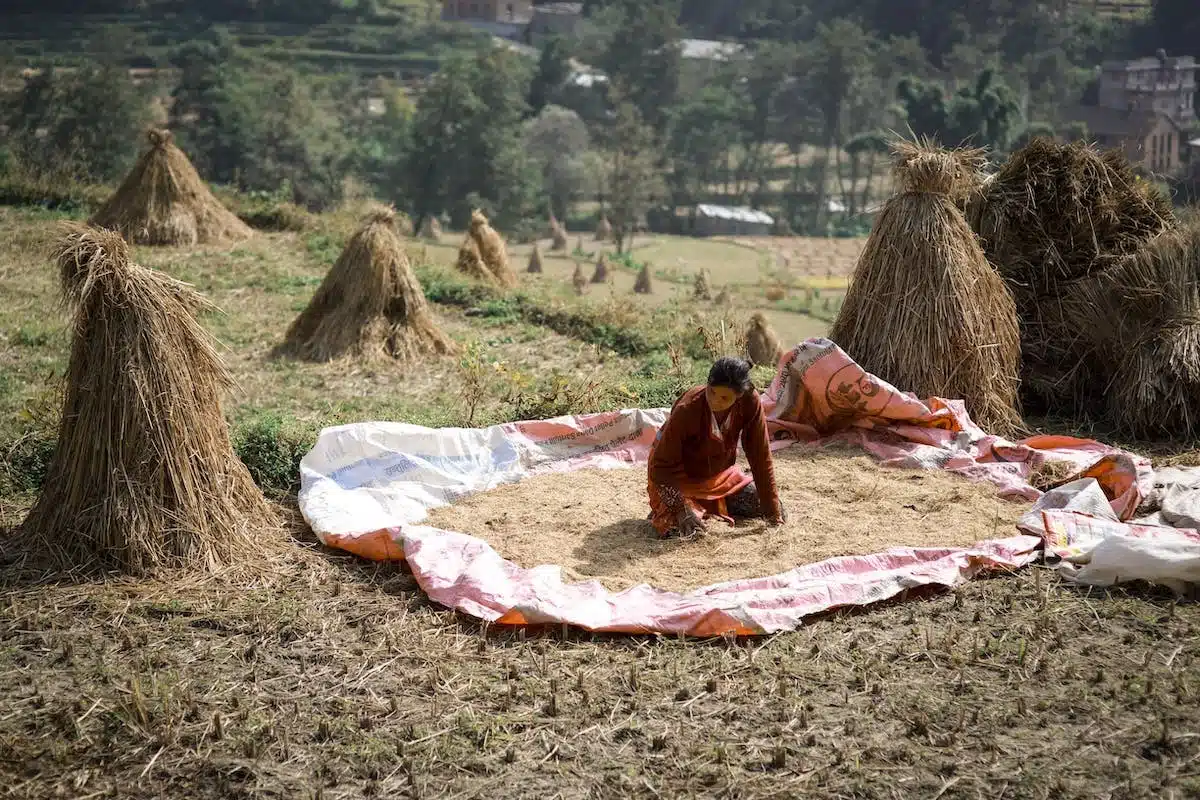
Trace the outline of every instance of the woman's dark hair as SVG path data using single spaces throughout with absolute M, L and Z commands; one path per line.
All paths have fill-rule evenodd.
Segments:
M 754 387 L 750 377 L 751 364 L 744 359 L 733 357 L 722 357 L 715 362 L 710 370 L 707 383 L 711 387 L 723 387 L 732 389 L 740 394 L 751 391 Z

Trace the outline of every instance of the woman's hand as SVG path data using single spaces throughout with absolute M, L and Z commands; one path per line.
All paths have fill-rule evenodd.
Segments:
M 685 539 L 694 538 L 704 533 L 706 528 L 702 520 L 690 509 L 684 509 L 678 516 L 677 522 L 678 526 L 679 536 Z

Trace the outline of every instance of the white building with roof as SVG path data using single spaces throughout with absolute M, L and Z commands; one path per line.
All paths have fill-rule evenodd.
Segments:
M 765 212 L 747 207 L 737 207 L 708 204 L 699 204 L 696 208 L 693 229 L 694 235 L 702 237 L 735 235 L 740 236 L 761 236 L 770 234 L 775 222 L 774 218 Z

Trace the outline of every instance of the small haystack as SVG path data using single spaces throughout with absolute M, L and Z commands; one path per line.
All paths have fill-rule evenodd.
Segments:
M 606 254 L 602 253 L 595 266 L 594 272 L 590 283 L 597 284 L 602 284 L 608 282 L 610 275 Z
M 773 367 L 777 365 L 782 357 L 783 353 L 778 337 L 771 327 L 765 315 L 759 311 L 751 316 L 746 338 L 747 346 L 747 356 L 753 365 Z
M 278 351 L 281 355 L 322 362 L 344 357 L 359 358 L 388 358 L 405 363 L 454 352 L 454 345 L 438 328 L 419 283 L 412 270 L 401 239 L 395 230 L 396 216 L 391 208 L 373 212 L 350 240 L 316 292 L 309 305 L 293 323 Z
M 582 295 L 588 285 L 588 281 L 582 269 L 581 263 L 577 261 L 575 264 L 575 269 L 572 278 L 572 283 L 577 295 Z
M 478 209 L 472 212 L 468 235 L 473 239 L 487 270 L 500 285 L 506 288 L 515 287 L 518 283 L 516 275 L 509 262 L 503 238 L 491 226 L 486 216 Z
M 996 434 L 1012 434 L 1020 425 L 1017 402 L 1020 349 L 1016 310 L 1011 294 L 989 263 L 954 200 L 963 197 L 977 179 L 980 151 L 937 149 L 928 144 L 898 143 L 894 146 L 896 179 L 901 191 L 886 203 L 873 226 L 830 336 L 866 370 L 919 397 L 962 398 L 975 423 Z
M 456 270 L 474 279 L 490 283 L 498 283 L 497 279 L 492 274 L 484 262 L 474 238 L 469 233 L 465 238 L 459 250 L 456 263 Z
M 633 291 L 638 294 L 653 294 L 652 278 L 649 263 L 644 264 L 639 272 L 634 284 Z
M 722 307 L 731 307 L 733 304 L 732 296 L 727 287 L 723 287 L 713 301 L 715 305 Z
M 601 242 L 607 242 L 611 240 L 613 236 L 613 232 L 611 224 L 606 215 L 601 214 L 597 224 L 595 235 L 595 240 Z
M 986 255 L 1008 284 L 1015 299 L 1022 331 L 1022 400 L 1037 411 L 1086 416 L 1107 390 L 1095 381 L 1094 349 L 1089 330 L 1078 329 L 1063 314 L 1063 296 L 1070 284 L 1119 264 L 1174 222 L 1170 203 L 1149 184 L 1139 178 L 1121 152 L 1099 150 L 1080 143 L 1064 144 L 1038 138 L 1014 154 L 967 202 L 968 219 L 980 237 Z
M 419 235 L 423 240 L 435 243 L 440 243 L 442 236 L 442 230 L 440 222 L 434 215 L 431 214 L 424 217 L 420 227 Z
M 711 301 L 712 297 L 711 285 L 707 269 L 701 268 L 695 277 L 694 282 L 693 293 L 694 299 L 698 300 Z
M 552 244 L 550 250 L 554 252 L 567 251 L 568 245 L 567 232 L 560 222 L 551 214 L 550 224 Z
M 189 287 L 155 271 L 131 264 L 127 244 L 114 232 L 71 224 L 55 250 L 63 293 L 73 313 L 73 338 L 57 444 L 41 496 L 23 525 L 22 536 L 68 565 L 94 564 L 140 575 L 178 567 L 209 571 L 246 562 L 263 549 L 262 532 L 277 524 L 277 517 L 232 449 L 221 400 L 231 383 L 213 340 L 195 316 L 209 304 Z
M 1061 308 L 1070 329 L 1086 332 L 1091 370 L 1088 377 L 1096 392 L 1094 412 L 1114 431 L 1146 439 L 1194 439 L 1200 432 L 1200 225 L 1189 225 L 1157 235 L 1135 254 L 1085 280 L 1073 282 L 1063 293 Z
M 150 146 L 117 190 L 94 215 L 89 222 L 95 226 L 119 232 L 132 242 L 147 245 L 191 246 L 197 244 L 212 244 L 242 240 L 252 235 L 251 228 L 216 199 L 183 152 L 173 143 L 171 132 L 164 130 L 150 130 L 148 134 Z
M 538 274 L 543 274 L 543 268 L 542 257 L 539 244 L 535 242 L 532 250 L 527 269 L 527 273 Z

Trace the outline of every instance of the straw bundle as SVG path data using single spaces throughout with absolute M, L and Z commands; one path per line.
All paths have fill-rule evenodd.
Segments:
M 468 234 L 465 238 L 459 250 L 456 263 L 457 270 L 472 278 L 486 282 L 498 283 L 484 262 L 474 238 Z
M 440 223 L 436 217 L 432 215 L 426 215 L 421 224 L 419 235 L 422 239 L 435 243 L 440 243 L 442 236 L 442 229 Z
M 747 345 L 747 355 L 752 364 L 759 366 L 774 366 L 778 364 L 782 356 L 782 349 L 777 335 L 770 326 L 768 320 L 762 312 L 756 312 L 751 317 L 746 337 Z
M 70 565 L 94 563 L 136 574 L 183 567 L 210 571 L 250 559 L 261 546 L 252 536 L 278 522 L 275 514 L 233 451 L 222 411 L 222 396 L 231 383 L 212 340 L 194 316 L 208 304 L 188 286 L 130 262 L 128 247 L 117 233 L 71 224 L 56 249 L 63 293 L 73 313 L 73 339 L 57 445 L 42 494 L 23 526 L 24 535 Z
M 93 216 L 89 224 L 116 231 L 137 244 L 186 246 L 242 240 L 251 236 L 251 229 L 214 197 L 183 152 L 173 144 L 171 132 L 164 130 L 148 131 L 150 146 L 117 190 Z
M 712 300 L 711 286 L 707 270 L 702 267 L 694 279 L 693 294 L 695 299 L 708 301 Z
M 572 278 L 572 283 L 577 295 L 582 295 L 588 285 L 588 281 L 584 273 L 580 262 L 576 262 L 574 272 Z
M 649 265 L 647 262 L 641 268 L 635 281 L 633 291 L 638 294 L 653 294 L 652 278 Z
M 606 242 L 611 240 L 613 235 L 612 227 L 605 214 L 601 214 L 597 224 L 595 235 L 595 241 Z
M 732 297 L 727 287 L 723 287 L 713 301 L 715 305 L 725 307 L 732 306 L 733 302 Z
M 492 228 L 486 216 L 479 209 L 472 212 L 469 232 L 488 271 L 501 286 L 509 288 L 517 286 L 517 277 L 509 262 L 504 241 L 500 235 Z
M 395 214 L 390 208 L 373 212 L 352 237 L 316 292 L 308 306 L 293 323 L 278 351 L 281 355 L 322 362 L 344 357 L 359 358 L 388 358 L 406 363 L 453 352 L 454 345 L 438 328 L 419 283 L 412 271 L 401 240 L 395 229 Z
M 531 254 L 527 269 L 527 273 L 538 274 L 544 273 L 542 259 L 539 245 L 535 241 Z
M 1085 280 L 1073 282 L 1065 291 L 1061 304 L 1066 324 L 1075 330 L 1088 332 L 1087 345 L 1092 368 L 1088 375 L 1091 399 L 1103 402 L 1093 409 L 1114 430 L 1144 438 L 1192 438 L 1200 432 L 1200 225 L 1191 225 L 1159 234 L 1133 255 Z
M 1118 265 L 1174 221 L 1169 203 L 1136 175 L 1123 155 L 1114 151 L 1101 152 L 1081 143 L 1064 144 L 1037 138 L 1015 155 L 968 200 L 968 216 L 989 258 L 1007 282 L 1015 300 L 1021 327 L 1022 353 L 1022 394 L 1024 403 L 1034 410 L 1071 415 L 1090 414 L 1103 387 L 1095 385 L 1095 348 L 1085 332 L 1067 319 L 1063 304 L 1068 285 Z
M 597 262 L 591 279 L 591 283 L 596 284 L 601 284 L 606 283 L 609 279 L 610 274 L 608 266 L 606 254 L 602 253 Z
M 926 397 L 962 398 L 975 422 L 993 433 L 1010 434 L 1021 424 L 1017 408 L 1019 336 L 1014 302 L 1002 280 L 992 269 L 953 198 L 964 196 L 977 173 L 980 152 L 939 150 L 928 144 L 899 143 L 894 146 L 896 180 L 902 192 L 889 200 L 877 218 L 830 336 L 866 369 L 901 389 Z
M 567 232 L 560 222 L 552 215 L 550 221 L 551 235 L 552 243 L 550 248 L 552 252 L 567 251 L 568 245 Z

